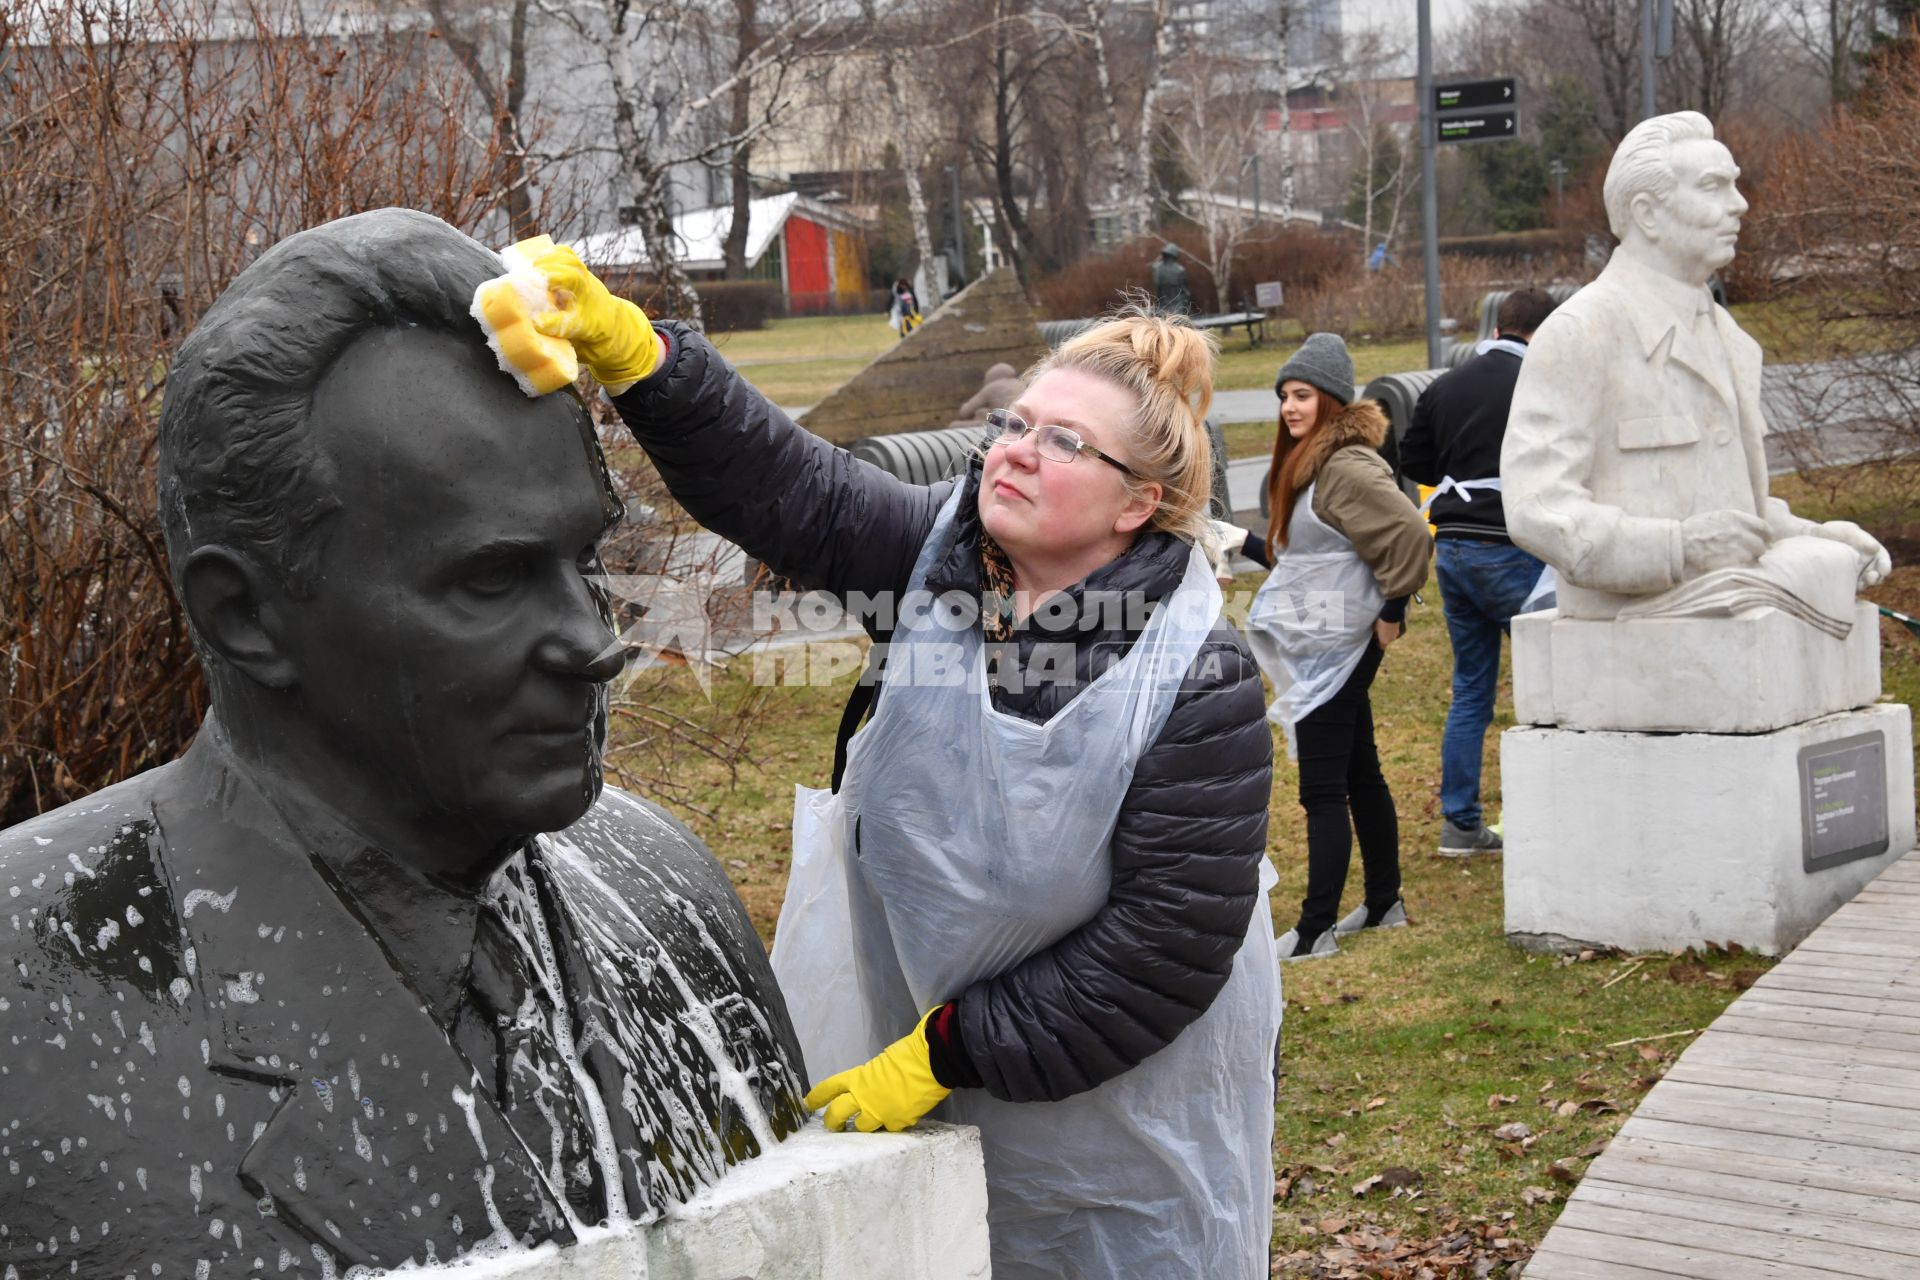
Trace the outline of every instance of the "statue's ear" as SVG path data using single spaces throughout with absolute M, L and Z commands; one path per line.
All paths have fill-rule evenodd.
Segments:
M 295 687 L 297 676 L 291 656 L 282 642 L 285 590 L 251 558 L 226 546 L 211 543 L 192 550 L 182 576 L 182 595 L 191 624 L 198 639 L 237 672 L 266 687 L 283 690 Z
M 1629 220 L 1649 242 L 1657 242 L 1659 238 L 1655 213 L 1661 202 L 1655 194 L 1644 190 L 1634 194 L 1629 203 Z

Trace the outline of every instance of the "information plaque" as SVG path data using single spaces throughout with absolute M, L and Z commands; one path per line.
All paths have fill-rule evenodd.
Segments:
M 1890 844 L 1886 795 L 1885 733 L 1877 731 L 1804 747 L 1798 755 L 1803 839 L 1803 867 L 1809 873 L 1885 852 Z

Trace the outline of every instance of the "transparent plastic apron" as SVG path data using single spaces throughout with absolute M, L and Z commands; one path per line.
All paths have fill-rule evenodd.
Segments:
M 1298 755 L 1295 728 L 1300 719 L 1327 702 L 1344 684 L 1374 640 L 1374 624 L 1385 601 L 1374 574 L 1346 537 L 1320 519 L 1312 508 L 1317 481 L 1298 496 L 1290 521 L 1288 540 L 1250 606 L 1246 630 L 1254 657 L 1277 691 L 1267 717 L 1284 728 L 1290 756 Z
M 1473 490 L 1499 492 L 1503 490 L 1502 480 L 1498 477 L 1474 480 L 1458 481 L 1447 475 L 1421 505 L 1420 510 L 1423 517 L 1427 517 L 1434 500 L 1449 492 L 1457 492 L 1463 501 L 1471 503 Z M 1545 565 L 1516 614 L 1555 608 L 1557 599 L 1557 578 L 1552 565 Z
M 1471 503 L 1473 491 L 1501 492 L 1503 488 L 1502 480 L 1498 477 L 1460 481 L 1449 475 L 1443 478 L 1438 486 L 1426 496 L 1419 508 L 1422 517 L 1427 518 L 1434 501 L 1450 492 L 1457 493 L 1463 502 Z
M 1195 550 L 1180 588 L 1157 611 L 1129 653 L 1041 726 L 993 709 L 986 682 L 984 646 L 974 611 L 925 606 L 925 574 L 951 538 L 957 491 L 922 550 L 889 652 L 885 682 L 873 719 L 852 741 L 841 794 L 799 790 L 792 881 L 776 934 L 773 963 L 791 1008 L 813 1079 L 863 1061 L 912 1028 L 922 1012 L 1049 946 L 1093 916 L 1108 899 L 1113 828 L 1138 759 L 1159 734 L 1193 658 L 1219 615 L 1221 598 L 1204 555 Z M 1210 1008 L 1161 1052 L 1104 1085 L 1059 1102 L 1007 1103 L 979 1089 L 956 1090 L 934 1117 L 980 1127 L 986 1159 L 995 1277 L 1264 1276 L 1271 1220 L 1272 1059 L 1282 1006 L 1267 892 L 1276 876 L 1263 859 L 1260 898 L 1229 980 Z

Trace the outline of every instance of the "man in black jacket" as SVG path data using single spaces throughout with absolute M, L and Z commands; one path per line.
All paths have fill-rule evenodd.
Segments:
M 1435 380 L 1419 398 L 1410 427 L 1400 446 L 1402 471 L 1422 485 L 1439 486 L 1428 507 L 1436 530 L 1436 571 L 1455 659 L 1451 703 L 1443 737 L 1441 798 L 1444 820 L 1438 852 L 1449 857 L 1501 850 L 1501 837 L 1484 824 L 1479 789 L 1484 737 L 1492 716 L 1501 638 L 1539 580 L 1545 565 L 1509 539 L 1500 495 L 1499 462 L 1510 405 L 1529 337 L 1556 304 L 1546 291 L 1531 289 L 1510 293 L 1499 306 L 1496 335 L 1472 359 Z

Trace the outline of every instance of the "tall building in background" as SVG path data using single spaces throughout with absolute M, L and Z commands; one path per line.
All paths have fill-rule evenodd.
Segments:
M 1170 20 L 1188 42 L 1240 49 L 1258 55 L 1263 46 L 1257 42 L 1274 39 L 1284 20 L 1288 31 L 1289 77 L 1296 85 L 1338 65 L 1341 58 L 1344 0 L 1174 0 Z

